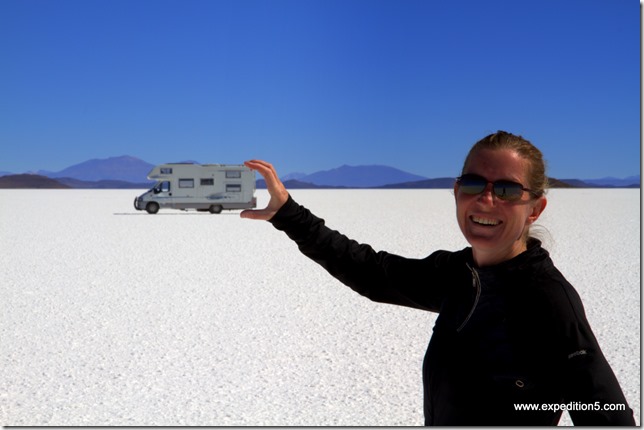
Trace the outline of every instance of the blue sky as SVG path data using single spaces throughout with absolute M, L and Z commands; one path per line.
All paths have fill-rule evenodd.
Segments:
M 58 170 L 94 158 L 131 155 L 152 163 L 191 160 L 207 163 L 238 163 L 254 157 L 271 161 L 281 174 L 332 169 L 341 165 L 385 164 L 428 177 L 457 176 L 468 148 L 481 137 L 500 129 L 523 135 L 543 150 L 552 176 L 562 178 L 624 177 L 640 173 L 640 3 L 635 0 L 457 0 L 2 0 L 0 10 L 0 171 Z

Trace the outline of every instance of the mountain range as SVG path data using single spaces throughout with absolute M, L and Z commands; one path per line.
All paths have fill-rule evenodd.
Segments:
M 147 175 L 154 165 L 132 156 L 125 156 L 102 159 L 94 159 L 74 165 L 57 172 L 46 171 L 42 170 L 25 174 L 13 174 L 9 172 L 0 172 L 0 188 L 85 188 L 142 189 L 149 188 L 153 182 L 147 180 Z M 316 172 L 311 174 L 293 173 L 282 176 L 281 180 L 289 188 L 452 188 L 455 178 L 429 178 L 409 173 L 393 167 L 380 165 L 358 166 L 343 165 L 334 169 Z M 553 188 L 569 187 L 592 188 L 613 187 L 640 188 L 640 175 L 625 178 L 577 179 L 549 179 Z M 265 188 L 265 182 L 261 178 L 257 182 L 257 188 Z
M 94 159 L 68 167 L 58 172 L 53 172 L 41 170 L 35 174 L 52 178 L 71 178 L 83 181 L 89 181 L 114 180 L 137 183 L 143 183 L 147 181 L 146 177 L 148 172 L 155 166 L 137 158 L 129 156 L 121 156 L 104 159 Z

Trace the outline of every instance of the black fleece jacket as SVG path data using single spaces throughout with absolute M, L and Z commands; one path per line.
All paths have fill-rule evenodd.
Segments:
M 615 376 L 601 351 L 587 320 L 578 294 L 555 267 L 547 252 L 537 240 L 531 240 L 527 251 L 508 261 L 492 267 L 478 268 L 473 261 L 471 247 L 455 252 L 437 251 L 423 259 L 413 259 L 375 250 L 368 245 L 360 244 L 325 226 L 325 222 L 297 203 L 289 195 L 289 200 L 270 221 L 278 229 L 283 231 L 296 242 L 301 252 L 318 263 L 344 284 L 373 301 L 405 306 L 439 313 L 425 357 L 423 368 L 425 425 L 554 425 L 559 421 L 563 408 L 567 408 L 575 425 L 635 425 L 632 411 L 628 406 Z M 538 405 L 538 410 L 517 410 L 517 404 Z

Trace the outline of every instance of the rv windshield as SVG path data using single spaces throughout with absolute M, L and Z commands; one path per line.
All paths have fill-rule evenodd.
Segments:
M 155 185 L 152 190 L 153 190 L 154 194 L 158 194 L 162 192 L 166 192 L 170 191 L 170 182 L 168 181 L 163 181 L 165 182 L 160 182 Z

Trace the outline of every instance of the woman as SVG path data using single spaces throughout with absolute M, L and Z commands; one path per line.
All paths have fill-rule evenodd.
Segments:
M 547 205 L 545 165 L 540 151 L 522 137 L 501 131 L 486 137 L 475 144 L 466 158 L 462 172 L 454 186 L 458 224 L 470 247 L 455 252 L 437 251 L 423 259 L 412 259 L 374 250 L 368 245 L 360 244 L 325 226 L 324 221 L 293 201 L 270 164 L 256 160 L 244 163 L 264 176 L 271 199 L 265 209 L 243 211 L 241 217 L 269 221 L 295 241 L 301 251 L 355 291 L 375 301 L 406 306 L 439 313 L 423 364 L 425 425 L 556 425 L 563 409 L 567 409 L 576 425 L 635 425 L 632 412 L 591 330 L 578 294 L 557 269 L 540 242 L 529 235 L 530 226 L 537 220 Z M 519 404 L 530 405 L 533 410 L 519 410 Z

